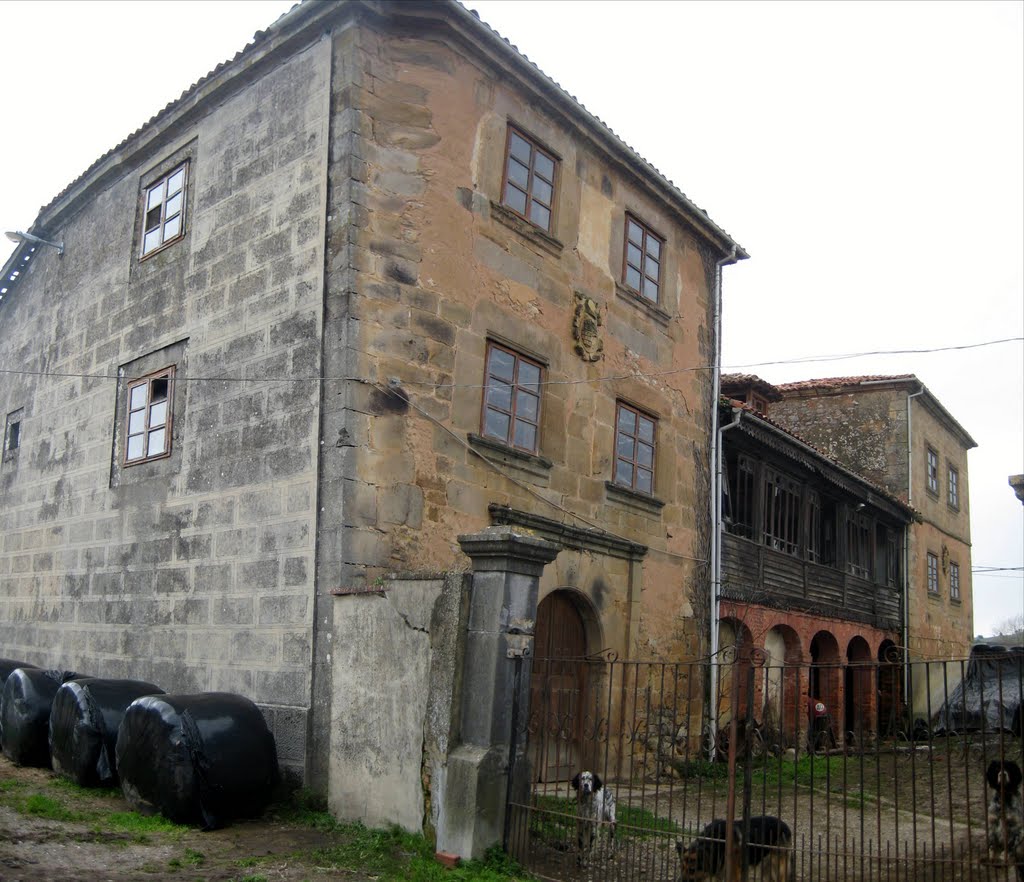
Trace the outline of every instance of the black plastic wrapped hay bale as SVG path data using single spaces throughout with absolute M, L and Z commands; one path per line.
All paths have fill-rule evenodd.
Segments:
M 114 786 L 117 782 L 115 753 L 118 730 L 127 707 L 136 699 L 148 695 L 163 694 L 163 690 L 151 683 L 141 681 L 92 678 L 84 678 L 64 683 L 57 691 L 53 701 L 49 721 L 49 742 L 52 764 L 55 771 L 83 787 Z
M 13 670 L 23 667 L 33 669 L 38 667 L 29 663 L 4 658 L 0 660 L 0 710 L 2 710 L 2 701 L 3 687 L 8 677 Z M 0 713 L 0 743 L 2 743 L 2 713 Z
M 205 830 L 216 829 L 234 818 L 256 817 L 268 806 L 279 779 L 275 741 L 258 707 L 246 697 L 227 693 L 203 693 L 191 695 L 162 695 L 139 698 L 129 706 L 120 725 L 116 746 L 117 769 L 124 795 L 133 808 L 147 814 L 156 811 L 178 823 L 199 825 Z
M 50 767 L 48 731 L 52 700 L 63 683 L 78 676 L 75 672 L 53 671 L 22 667 L 12 671 L 6 680 L 0 705 L 0 732 L 3 753 L 18 765 Z
M 38 666 L 28 663 L 4 658 L 0 658 L 0 688 L 2 688 L 10 674 L 17 668 L 25 668 L 34 669 Z

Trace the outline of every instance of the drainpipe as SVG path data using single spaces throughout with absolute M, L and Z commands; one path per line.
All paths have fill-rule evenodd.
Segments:
M 713 339 L 714 349 L 711 415 L 712 420 L 711 485 L 710 515 L 711 519 L 711 574 L 709 614 L 710 650 L 712 660 L 710 684 L 710 723 L 712 736 L 710 748 L 713 757 L 717 716 L 717 668 L 714 661 L 718 651 L 718 636 L 719 598 L 721 578 L 721 509 L 722 471 L 721 467 L 722 451 L 718 417 L 720 393 L 721 362 L 722 286 L 722 267 L 736 263 L 738 250 L 734 244 L 728 256 L 716 262 L 715 269 L 713 311 Z M 740 415 L 737 411 L 732 422 L 727 428 L 731 428 L 739 422 Z
M 911 668 L 909 654 L 909 639 L 910 635 L 909 622 L 910 587 L 910 525 L 905 529 L 903 554 L 904 560 L 904 576 L 903 585 L 904 593 L 903 616 L 903 644 L 908 651 L 904 666 L 904 688 L 907 699 L 911 717 L 913 717 L 913 704 Z M 907 441 L 908 463 L 908 505 L 912 506 L 913 496 L 913 482 L 912 477 L 914 456 L 912 448 L 912 417 L 911 400 L 923 394 L 927 390 L 922 382 L 918 391 L 907 396 Z M 911 719 L 910 726 L 914 725 Z

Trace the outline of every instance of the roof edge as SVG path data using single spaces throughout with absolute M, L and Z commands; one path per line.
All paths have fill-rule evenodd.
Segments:
M 581 127 L 606 154 L 647 185 L 700 236 L 736 261 L 749 258 L 748 253 L 675 185 L 500 34 L 456 0 L 447 0 L 442 5 L 434 0 L 349 0 L 337 3 L 303 0 L 263 30 L 228 61 L 222 62 L 99 158 L 40 209 L 29 231 L 61 227 L 90 193 L 119 176 L 144 153 L 155 150 L 178 134 L 171 130 L 196 119 L 210 102 L 224 100 L 259 75 L 280 53 L 300 51 L 321 37 L 327 24 L 331 27 L 364 13 L 378 21 L 404 22 L 429 20 L 437 27 L 445 27 L 469 45 L 477 47 L 495 65 L 514 72 L 523 86 L 549 103 L 553 111 Z

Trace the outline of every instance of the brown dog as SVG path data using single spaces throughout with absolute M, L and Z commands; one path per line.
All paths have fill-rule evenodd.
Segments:
M 785 822 L 773 816 L 756 816 L 749 819 L 747 837 L 743 838 L 743 824 L 739 819 L 733 823 L 732 839 L 730 843 L 732 872 L 728 882 L 740 882 L 744 857 L 749 868 L 764 864 L 761 878 L 773 882 L 789 882 L 795 872 L 792 832 Z M 705 827 L 700 837 L 685 848 L 680 840 L 675 846 L 680 858 L 680 882 L 699 882 L 715 878 L 724 879 L 726 860 L 726 820 L 716 819 Z

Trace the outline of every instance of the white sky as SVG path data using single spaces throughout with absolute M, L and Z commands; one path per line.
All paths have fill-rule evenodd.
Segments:
M 480 0 L 466 3 L 649 160 L 750 252 L 752 259 L 725 271 L 724 363 L 776 382 L 828 376 L 915 372 L 980 445 L 968 459 L 974 567 L 1021 567 L 1024 562 L 1024 511 L 1006 481 L 1024 470 L 1024 345 L 1016 342 L 957 352 L 871 357 L 806 364 L 755 364 L 809 356 L 956 346 L 1024 335 L 1024 2 L 537 2 Z M 0 230 L 27 229 L 40 208 L 99 157 L 292 6 L 290 2 L 27 2 L 0 0 L 0 109 L 5 125 L 0 144 Z M 977 634 L 1024 610 L 1024 573 L 974 574 Z M 0 260 L 14 247 L 1 239 Z

